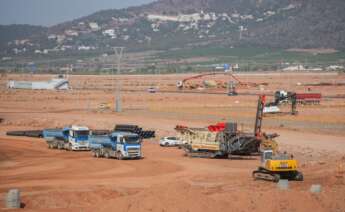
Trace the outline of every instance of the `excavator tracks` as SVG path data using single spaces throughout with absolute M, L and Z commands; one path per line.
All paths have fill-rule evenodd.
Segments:
M 252 175 L 255 180 L 263 180 L 277 182 L 282 178 L 292 180 L 299 181 L 303 181 L 303 175 L 302 173 L 297 171 L 293 172 L 285 173 L 273 173 L 265 169 L 260 168 L 254 171 L 253 171 Z
M 262 169 L 258 169 L 258 170 L 253 171 L 252 175 L 255 180 L 260 180 L 258 179 L 269 181 L 278 182 L 280 179 L 280 175 L 278 174 L 274 174 L 266 170 Z

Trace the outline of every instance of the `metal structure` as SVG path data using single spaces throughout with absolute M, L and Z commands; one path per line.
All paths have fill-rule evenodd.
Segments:
M 12 80 L 8 81 L 7 86 L 7 88 L 12 89 L 21 89 L 40 90 L 68 90 L 69 88 L 69 81 L 65 79 L 57 78 L 53 78 L 52 80 L 46 81 L 14 81 Z
M 262 137 L 262 133 L 261 129 L 262 127 L 263 113 L 263 109 L 265 105 L 266 97 L 265 95 L 260 95 L 258 101 L 256 117 L 255 122 L 254 133 L 255 137 L 259 138 Z
M 228 96 L 234 96 L 238 95 L 237 91 L 236 90 L 236 86 L 234 81 L 229 81 L 228 84 Z
M 278 136 L 277 134 L 267 134 L 262 132 L 261 130 L 263 118 L 263 110 L 265 103 L 265 95 L 259 96 L 255 124 L 254 133 L 248 133 L 237 130 L 237 123 L 219 123 L 216 125 L 211 125 L 207 128 L 189 128 L 185 126 L 176 126 L 175 130 L 179 133 L 178 138 L 184 142 L 183 148 L 188 156 L 197 157 L 223 157 L 235 155 L 250 155 L 253 153 L 257 153 L 261 151 L 269 149 L 276 153 L 278 146 L 274 138 Z
M 198 79 L 206 76 L 210 76 L 221 75 L 230 76 L 234 81 L 235 82 L 239 85 L 244 86 L 251 86 L 255 87 L 259 85 L 260 84 L 255 83 L 245 82 L 243 82 L 239 79 L 233 74 L 229 72 L 210 72 L 212 73 L 207 73 L 199 74 L 194 76 L 188 77 L 182 80 L 183 81 L 178 81 L 176 85 L 178 89 L 182 90 L 184 87 L 187 81 L 195 79 Z
M 121 86 L 121 81 L 118 79 L 116 83 L 115 98 L 115 112 L 122 112 L 121 97 L 121 92 L 120 94 Z M 123 54 L 124 47 L 114 47 L 113 50 L 114 50 L 117 61 L 117 76 L 119 77 L 121 73 L 120 69 L 121 67 L 121 61 Z M 114 72 L 113 74 L 114 77 Z M 112 70 L 114 71 L 114 69 Z

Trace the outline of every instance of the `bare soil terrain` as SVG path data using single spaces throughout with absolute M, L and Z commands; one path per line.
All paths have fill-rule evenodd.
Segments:
M 345 82 L 345 75 L 333 73 L 250 73 L 235 75 L 244 82 L 268 83 L 262 87 L 242 87 L 238 88 L 239 96 L 227 96 L 225 88 L 180 91 L 176 89 L 176 82 L 192 75 L 154 75 L 113 77 L 109 76 L 69 76 L 72 90 L 60 91 L 6 90 L 6 83 L 8 79 L 38 81 L 53 78 L 48 75 L 3 75 L 0 82 L 0 118 L 4 118 L 0 125 L 0 210 L 5 208 L 3 197 L 10 188 L 20 188 L 24 210 L 31 211 L 279 211 L 345 211 L 345 86 L 303 86 L 303 84 L 323 82 L 332 83 Z M 320 105 L 302 105 L 297 106 L 298 116 L 282 115 L 264 117 L 263 130 L 269 133 L 276 133 L 280 135 L 277 139 L 280 150 L 292 153 L 299 161 L 300 169 L 306 179 L 302 182 L 289 181 L 289 190 L 279 190 L 276 183 L 252 180 L 251 172 L 260 164 L 259 156 L 225 159 L 185 158 L 183 151 L 177 148 L 166 148 L 158 146 L 158 141 L 161 136 L 175 135 L 174 127 L 179 124 L 195 127 L 202 127 L 224 121 L 236 121 L 242 129 L 249 132 L 253 130 L 258 94 L 272 94 L 279 89 L 303 92 L 322 92 L 323 98 Z M 48 149 L 44 139 L 5 136 L 7 130 L 27 130 L 60 127 L 72 124 L 86 125 L 93 129 L 112 129 L 115 124 L 137 124 L 147 129 L 156 130 L 157 138 L 144 141 L 143 146 L 144 159 L 140 160 L 127 160 L 123 161 L 93 158 L 90 152 L 71 152 Z M 112 112 L 114 99 L 114 85 L 121 80 L 123 112 L 119 113 Z M 316 194 L 309 191 L 312 184 L 321 184 L 322 191 Z M 149 93 L 145 90 L 152 86 L 160 87 L 158 93 Z M 230 80 L 223 76 L 213 76 L 206 79 L 225 81 Z M 282 108 L 286 113 L 291 107 L 287 105 Z M 102 107 L 103 103 L 109 104 L 110 109 Z

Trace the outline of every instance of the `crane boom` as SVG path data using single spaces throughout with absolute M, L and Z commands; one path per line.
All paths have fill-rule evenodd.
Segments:
M 205 76 L 220 75 L 227 75 L 232 77 L 235 81 L 241 85 L 252 85 L 256 86 L 256 84 L 254 83 L 244 83 L 241 81 L 231 73 L 227 72 L 214 72 L 210 73 L 206 73 L 193 76 L 189 77 L 186 78 L 181 81 L 178 82 L 177 85 L 178 88 L 183 89 L 185 83 L 190 80 L 195 79 L 201 78 Z
M 256 115 L 254 131 L 254 135 L 258 138 L 262 136 L 261 130 L 263 117 L 263 108 L 264 110 L 266 100 L 266 96 L 264 95 L 260 95 L 258 100 L 257 111 Z

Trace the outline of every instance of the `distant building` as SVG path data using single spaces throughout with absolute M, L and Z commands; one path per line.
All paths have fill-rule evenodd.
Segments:
M 31 40 L 25 39 L 21 40 L 16 40 L 14 41 L 15 45 L 18 45 L 16 46 L 20 45 L 24 45 L 30 41 Z
M 89 26 L 92 31 L 96 31 L 100 30 L 100 28 L 97 22 L 91 22 L 90 21 Z
M 304 66 L 302 65 L 298 65 L 294 66 L 290 66 L 283 69 L 283 71 L 301 71 L 306 70 Z
M 149 14 L 147 17 L 148 20 L 155 21 L 159 20 L 162 21 L 172 21 L 176 22 L 178 21 L 178 17 L 176 16 L 169 16 L 161 15 Z
M 66 30 L 65 33 L 66 36 L 71 36 L 75 37 L 79 36 L 79 33 L 77 31 L 73 30 Z
M 57 35 L 53 34 L 49 34 L 51 35 L 48 35 L 48 40 L 56 40 L 57 39 Z
M 332 65 L 330 66 L 329 66 L 325 69 L 329 71 L 334 71 L 345 70 L 345 67 L 340 65 Z
M 60 43 L 61 43 L 65 40 L 66 36 L 64 35 L 57 35 L 56 38 L 57 42 Z
M 53 79 L 49 81 L 34 82 L 36 81 L 8 81 L 7 86 L 10 89 L 23 89 L 42 90 L 65 90 L 69 89 L 69 84 L 68 80 L 64 79 Z
M 115 32 L 115 30 L 113 29 L 108 29 L 106 30 L 105 30 L 101 33 L 105 36 L 108 36 L 114 38 L 112 37 L 116 37 Z
M 2 57 L 2 59 L 0 60 L 4 61 L 8 61 L 12 60 L 12 57 Z
M 149 14 L 146 18 L 150 21 L 163 21 L 182 22 L 197 22 L 203 20 L 209 21 L 213 20 L 213 21 L 217 19 L 215 13 L 206 13 L 200 12 L 202 13 L 183 14 L 181 14 L 177 16 L 169 16 L 165 15 Z
M 254 16 L 252 15 L 244 15 L 239 17 L 243 20 L 250 20 L 254 19 Z
M 91 46 L 87 46 L 81 45 L 83 46 L 78 46 L 78 50 L 81 51 L 83 50 L 86 51 L 97 49 L 95 47 Z

